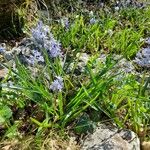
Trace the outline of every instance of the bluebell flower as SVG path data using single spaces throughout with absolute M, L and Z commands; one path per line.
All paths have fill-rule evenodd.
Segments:
M 0 53 L 4 53 L 6 51 L 5 44 L 3 43 L 1 44 L 0 45 Z
M 27 63 L 31 65 L 34 65 L 36 63 L 40 64 L 38 63 L 44 63 L 44 58 L 41 53 L 37 50 L 33 50 L 32 52 L 32 56 L 31 54 L 30 56 L 26 58 Z
M 95 18 L 91 18 L 90 20 L 90 24 L 95 24 L 97 22 Z
M 32 36 L 35 41 L 38 41 L 36 42 L 43 45 L 44 41 L 44 40 L 48 39 L 48 35 L 50 31 L 49 32 L 49 27 L 44 25 L 42 21 L 39 21 L 36 27 L 31 30 Z
M 26 58 L 26 62 L 30 65 L 34 65 L 35 64 L 35 60 L 34 56 L 30 55 L 32 56 L 28 56 L 30 57 Z
M 32 54 L 33 52 L 33 56 L 37 61 L 38 62 L 44 62 L 44 58 L 41 53 L 37 50 L 33 50 Z
M 150 48 L 148 47 L 146 48 L 144 48 L 141 53 L 142 53 L 143 56 L 149 57 L 150 60 Z
M 48 53 L 51 58 L 54 58 L 58 56 L 61 56 L 61 44 L 53 38 L 52 34 L 50 40 L 46 40 L 44 44 L 44 48 L 46 49 Z
M 0 53 L 4 52 L 5 50 L 5 48 L 1 47 L 0 48 Z
M 57 76 L 55 80 L 54 80 L 50 86 L 50 88 L 54 93 L 54 91 L 58 91 L 61 92 L 64 86 L 63 79 L 62 77 L 58 76 Z
M 60 56 L 61 56 L 61 44 L 54 38 L 52 33 L 50 33 L 49 27 L 44 25 L 41 21 L 37 24 L 37 25 L 35 29 L 32 29 L 32 36 L 34 40 L 35 40 L 39 47 L 39 48 L 43 48 L 47 50 L 46 51 L 48 52 L 50 58 L 54 58 Z

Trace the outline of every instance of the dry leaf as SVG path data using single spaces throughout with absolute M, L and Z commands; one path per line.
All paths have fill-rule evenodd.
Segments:
M 148 142 L 144 141 L 142 144 L 142 150 L 150 150 L 150 141 Z
M 0 78 L 2 78 L 6 76 L 8 72 L 8 69 L 4 68 L 5 69 L 1 69 L 0 72 Z
M 8 145 L 6 146 L 5 146 L 1 149 L 4 150 L 10 150 L 11 146 L 12 145 Z

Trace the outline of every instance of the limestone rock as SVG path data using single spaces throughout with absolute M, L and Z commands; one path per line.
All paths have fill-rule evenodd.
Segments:
M 96 129 L 94 133 L 88 136 L 83 143 L 81 150 L 140 150 L 140 141 L 135 133 L 129 130 L 120 130 L 116 127 L 110 124 L 108 125 L 104 124 L 100 124 Z
M 148 39 L 145 39 L 145 44 L 147 44 L 147 47 L 141 49 L 136 55 L 134 62 L 140 67 L 144 69 L 148 69 L 149 71 L 150 67 L 150 38 L 146 38 Z

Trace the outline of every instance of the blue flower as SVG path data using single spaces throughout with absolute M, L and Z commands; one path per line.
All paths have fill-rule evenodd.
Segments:
M 33 57 L 39 62 L 44 62 L 44 58 L 41 53 L 37 50 L 35 50 L 31 53 L 33 53 Z
M 62 77 L 58 76 L 57 76 L 55 80 L 54 80 L 50 86 L 50 88 L 54 93 L 54 91 L 58 91 L 61 92 L 64 86 L 63 79 Z
M 4 53 L 6 50 L 3 46 L 0 46 L 0 53 Z
M 32 36 L 35 41 L 38 41 L 36 42 L 43 45 L 44 41 L 44 40 L 48 39 L 48 35 L 50 32 L 49 27 L 44 25 L 42 21 L 39 21 L 36 27 L 37 28 L 35 28 L 31 30 Z
M 98 21 L 94 18 L 91 18 L 90 20 L 90 24 L 94 24 Z
M 32 55 L 28 58 L 26 58 L 26 62 L 31 65 L 34 65 L 35 63 L 35 59 Z
M 35 40 L 38 45 L 39 48 L 43 48 L 47 50 L 46 51 L 48 52 L 50 58 L 54 58 L 60 56 L 61 56 L 61 44 L 54 38 L 52 33 L 50 33 L 49 27 L 45 25 L 40 21 L 39 22 L 34 30 L 33 28 L 32 31 L 32 36 L 34 40 Z
M 2 53 L 5 49 L 2 47 L 0 47 L 0 53 Z
M 44 58 L 41 53 L 37 50 L 33 50 L 32 52 L 32 56 L 31 54 L 28 58 L 26 58 L 27 63 L 31 65 L 34 65 L 36 63 L 40 64 L 38 63 L 44 63 Z
M 53 58 L 58 57 L 56 56 L 61 56 L 61 44 L 52 37 L 51 38 L 51 39 L 47 41 L 45 41 L 44 46 L 44 47 L 47 51 L 50 57 Z

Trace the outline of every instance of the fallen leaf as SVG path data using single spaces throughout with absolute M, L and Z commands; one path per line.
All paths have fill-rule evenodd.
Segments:
M 5 146 L 1 149 L 4 150 L 10 150 L 11 146 L 12 145 L 8 145 L 6 146 Z
M 150 150 L 150 141 L 146 142 L 145 140 L 142 144 L 142 150 Z
M 2 78 L 6 76 L 8 72 L 8 69 L 4 68 L 5 69 L 1 69 L 0 72 L 0 78 Z

